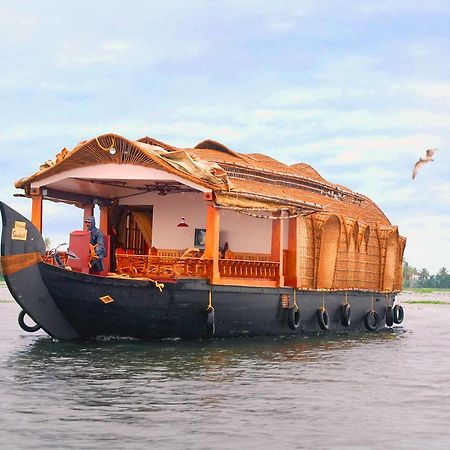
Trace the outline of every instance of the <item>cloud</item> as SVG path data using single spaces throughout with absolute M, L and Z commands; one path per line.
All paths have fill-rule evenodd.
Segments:
M 261 152 L 287 163 L 307 162 L 332 182 L 343 184 L 374 199 L 407 237 L 412 233 L 409 246 L 412 257 L 431 249 L 415 241 L 422 224 L 411 225 L 411 217 L 423 221 L 423 229 L 436 225 L 429 233 L 441 233 L 442 243 L 450 234 L 440 216 L 448 214 L 448 192 L 450 93 L 446 56 L 450 35 L 445 25 L 450 9 L 448 2 L 398 1 L 304 1 L 268 2 L 232 0 L 214 4 L 205 0 L 188 2 L 149 2 L 138 0 L 121 9 L 119 2 L 100 0 L 80 8 L 79 2 L 43 0 L 39 3 L 3 2 L 0 8 L 0 34 L 4 64 L 0 75 L 1 107 L 0 160 L 5 185 L 36 170 L 40 162 L 53 157 L 64 146 L 70 148 L 86 138 L 112 131 L 134 140 L 146 134 L 184 148 L 210 137 L 242 153 Z M 440 147 L 434 163 L 427 165 L 413 183 L 411 179 L 412 165 L 427 147 Z M 29 201 L 12 197 L 13 186 L 0 194 L 21 208 Z M 47 208 L 52 220 L 61 220 L 51 207 Z
M 280 90 L 269 95 L 264 101 L 267 105 L 280 107 L 289 106 L 296 106 L 312 104 L 325 100 L 335 100 L 345 95 L 341 87 L 324 86 L 322 87 L 300 87 L 284 89 Z M 353 91 L 352 95 L 362 96 L 362 91 Z
M 407 236 L 408 239 L 405 251 L 405 259 L 411 264 L 419 269 L 425 267 L 429 269 L 431 273 L 436 273 L 442 265 L 446 264 L 449 269 L 448 260 L 448 248 L 450 248 L 450 240 L 447 229 L 450 229 L 450 217 L 447 215 L 430 215 L 418 214 L 402 222 L 401 229 L 401 233 Z
M 3 45 L 10 43 L 19 44 L 30 40 L 34 31 L 37 20 L 30 12 L 22 12 L 18 13 L 11 8 L 4 5 L 0 5 L 0 35 Z
M 274 32 L 281 32 L 281 33 L 289 31 L 294 28 L 296 24 L 295 21 L 290 20 L 278 19 L 272 19 L 267 22 L 266 25 L 267 30 Z
M 125 58 L 133 46 L 129 43 L 124 41 L 108 41 L 92 46 L 92 43 L 81 43 L 79 40 L 63 43 L 59 58 L 60 64 L 68 67 L 101 63 L 113 63 L 118 62 Z
M 183 61 L 192 58 L 196 58 L 206 51 L 209 47 L 208 42 L 175 42 L 173 39 L 165 41 L 164 44 L 146 41 L 148 39 L 120 40 L 104 41 L 96 42 L 99 38 L 91 40 L 78 40 L 67 41 L 62 44 L 57 58 L 60 66 L 67 68 L 74 68 L 86 66 L 99 65 L 113 66 L 117 68 L 128 69 L 144 65 L 154 65 L 163 62 Z
M 424 2 L 421 0 L 396 0 L 395 2 L 387 1 L 382 2 L 375 0 L 371 0 L 363 2 L 352 2 L 352 6 L 356 11 L 368 16 L 392 15 L 396 15 L 400 13 L 417 14 L 444 13 L 449 11 L 449 7 L 448 2 L 439 0 L 431 2 Z

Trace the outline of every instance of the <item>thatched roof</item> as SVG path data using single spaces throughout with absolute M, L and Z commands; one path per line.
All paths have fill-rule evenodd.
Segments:
M 147 136 L 135 142 L 114 134 L 106 134 L 82 142 L 70 151 L 64 148 L 55 158 L 44 163 L 37 172 L 16 182 L 16 187 L 24 189 L 28 194 L 32 183 L 77 167 L 100 164 L 132 164 L 160 169 L 211 190 L 223 198 L 238 199 L 251 205 L 252 201 L 259 204 L 285 205 L 286 209 L 305 208 L 311 211 L 325 211 L 351 217 L 368 222 L 390 225 L 389 221 L 379 208 L 368 198 L 349 189 L 326 181 L 317 171 L 307 164 L 299 163 L 290 166 L 263 154 L 242 154 L 230 149 L 223 144 L 210 140 L 203 141 L 192 148 L 178 148 Z M 115 153 L 109 151 L 111 147 L 115 148 Z

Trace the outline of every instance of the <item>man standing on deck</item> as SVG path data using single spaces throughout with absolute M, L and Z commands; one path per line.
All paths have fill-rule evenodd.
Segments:
M 106 256 L 106 252 L 103 233 L 95 225 L 95 219 L 92 215 L 84 220 L 87 228 L 90 232 L 90 243 L 93 248 L 93 251 L 91 251 L 91 255 L 90 268 L 89 272 L 93 274 L 97 274 L 103 271 L 103 266 L 102 259 Z

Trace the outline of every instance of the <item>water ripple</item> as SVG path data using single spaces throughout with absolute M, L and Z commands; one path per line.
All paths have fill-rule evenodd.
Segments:
M 446 356 L 450 341 L 447 329 L 450 310 L 437 315 L 434 305 L 419 307 L 408 305 L 406 325 L 387 332 L 313 336 L 180 342 L 176 340 L 156 342 L 110 339 L 97 342 L 67 343 L 53 341 L 44 335 L 29 335 L 18 330 L 15 320 L 17 309 L 15 304 L 1 304 L 0 359 L 0 395 L 1 403 L 0 438 L 12 448 L 57 449 L 121 449 L 168 448 L 173 449 L 290 448 L 395 449 L 445 448 L 450 440 L 448 425 L 450 417 L 450 362 Z

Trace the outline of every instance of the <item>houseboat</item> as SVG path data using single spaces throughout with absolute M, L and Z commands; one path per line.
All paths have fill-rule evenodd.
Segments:
M 311 333 L 386 328 L 403 321 L 403 308 L 394 302 L 402 284 L 402 258 L 406 240 L 372 200 L 345 187 L 329 182 L 306 163 L 287 165 L 263 154 L 238 153 L 215 141 L 206 140 L 191 148 L 178 148 L 149 137 L 133 141 L 115 134 L 105 134 L 82 142 L 70 151 L 65 148 L 41 166 L 37 172 L 16 182 L 16 188 L 23 190 L 19 195 L 31 199 L 32 211 L 30 221 L 5 204 L 0 203 L 3 224 L 1 248 L 2 270 L 9 289 L 22 310 L 19 315 L 19 325 L 26 331 L 43 330 L 55 339 L 93 339 L 105 336 L 129 337 L 142 339 L 293 335 Z M 69 247 L 62 251 L 47 251 L 41 234 L 46 201 L 67 203 L 79 210 L 80 230 L 67 231 Z M 90 233 L 83 228 L 84 218 L 98 216 L 107 252 L 102 273 L 90 274 Z

